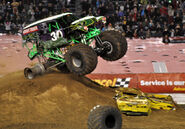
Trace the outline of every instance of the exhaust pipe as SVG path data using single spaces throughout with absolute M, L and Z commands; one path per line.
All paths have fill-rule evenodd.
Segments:
M 43 75 L 41 74 L 45 73 L 46 70 L 43 64 L 39 63 L 37 64 L 33 67 L 32 68 L 28 68 L 28 67 L 24 69 L 24 76 L 28 79 L 32 79 L 38 75 Z

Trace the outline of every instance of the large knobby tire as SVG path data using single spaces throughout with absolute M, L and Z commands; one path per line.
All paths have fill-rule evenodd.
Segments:
M 128 46 L 127 47 L 127 42 L 125 38 L 120 32 L 116 31 L 105 31 L 100 34 L 100 39 L 101 37 L 102 42 L 104 45 L 108 45 L 110 46 L 110 50 L 109 50 L 101 55 L 100 56 L 104 59 L 109 61 L 113 61 L 117 60 L 121 58 L 126 54 Z
M 88 119 L 88 129 L 121 129 L 122 125 L 122 117 L 120 112 L 117 108 L 109 106 L 97 106 L 93 108 L 90 113 Z
M 82 44 L 78 44 L 76 45 L 71 47 L 65 55 L 66 64 L 68 68 L 70 71 L 71 72 L 78 75 L 85 75 L 90 73 L 96 68 L 98 60 L 97 62 L 97 55 L 95 51 L 89 46 Z

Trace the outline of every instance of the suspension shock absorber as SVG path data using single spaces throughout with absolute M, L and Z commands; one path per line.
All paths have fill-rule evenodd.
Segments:
M 96 47 L 95 50 L 97 54 L 97 55 L 101 55 L 103 53 L 104 49 L 104 47 L 102 41 L 99 36 L 96 36 L 95 39 L 96 43 Z

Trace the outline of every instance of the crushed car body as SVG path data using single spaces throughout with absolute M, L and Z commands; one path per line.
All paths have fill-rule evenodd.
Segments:
M 141 91 L 137 89 L 133 88 L 119 88 L 119 90 L 116 90 L 116 94 L 114 98 L 116 101 L 118 107 L 120 111 L 126 114 L 127 115 L 148 115 L 150 114 L 152 109 L 158 109 L 171 110 L 175 110 L 175 104 L 173 101 L 172 97 L 168 95 L 164 95 L 152 94 L 144 93 Z

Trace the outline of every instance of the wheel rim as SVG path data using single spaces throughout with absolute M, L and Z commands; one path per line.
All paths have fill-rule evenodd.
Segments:
M 111 54 L 113 50 L 113 48 L 112 44 L 108 41 L 105 41 L 102 43 L 106 50 L 107 55 L 108 54 Z
M 76 67 L 80 68 L 82 65 L 82 61 L 79 59 L 81 58 L 73 57 L 72 60 L 73 65 Z

